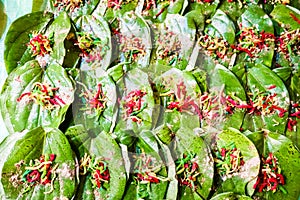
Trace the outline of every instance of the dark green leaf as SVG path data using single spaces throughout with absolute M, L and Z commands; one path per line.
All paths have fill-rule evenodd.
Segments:
M 46 70 L 39 66 L 38 61 L 30 61 L 23 65 L 13 70 L 6 80 L 1 93 L 1 112 L 7 128 L 11 133 L 18 132 L 28 129 L 30 130 L 39 126 L 49 126 L 57 128 L 64 119 L 65 114 L 68 108 L 73 101 L 74 91 L 73 84 L 66 72 L 60 65 L 54 64 L 49 65 Z M 23 94 L 32 90 L 32 87 L 38 82 L 48 84 L 52 87 L 59 89 L 54 93 L 65 102 L 64 103 L 50 111 L 24 97 L 18 103 L 17 99 Z
M 148 25 L 143 18 L 136 14 L 131 12 L 126 12 L 123 16 L 119 18 L 120 22 L 120 33 L 121 37 L 120 50 L 120 63 L 127 62 L 129 63 L 129 68 L 131 69 L 135 67 L 146 68 L 149 66 L 152 47 L 151 33 Z
M 22 58 L 22 57 L 26 56 L 26 61 L 32 59 L 26 44 L 29 42 L 29 34 L 35 31 L 37 32 L 41 30 L 46 28 L 47 24 L 53 19 L 53 15 L 49 13 L 44 15 L 44 12 L 37 12 L 35 13 L 31 13 L 19 18 L 11 24 L 6 36 L 5 41 L 4 59 L 7 72 L 10 73 L 13 69 L 17 67 L 18 63 Z M 25 53 L 27 55 L 22 55 Z M 21 65 L 23 64 L 25 63 L 21 63 Z
M 233 44 L 235 41 L 235 26 L 234 24 L 222 10 L 217 10 L 215 14 L 213 16 L 211 20 L 211 23 L 206 27 L 207 31 L 208 34 L 215 37 L 221 37 L 225 39 L 229 44 Z
M 10 135 L 0 146 L 1 152 L 8 152 L 0 158 L 1 177 L 2 176 L 0 187 L 1 194 L 5 194 L 5 199 L 47 199 L 66 198 L 71 199 L 74 195 L 76 186 L 75 171 L 75 161 L 73 156 L 73 152 L 67 139 L 63 133 L 57 129 L 44 129 L 39 127 L 28 132 L 22 132 L 24 133 Z M 48 194 L 44 194 L 44 192 L 50 191 L 50 184 L 37 186 L 30 189 L 28 193 L 22 194 L 23 186 L 25 185 L 20 185 L 15 188 L 10 180 L 11 176 L 16 175 L 17 171 L 15 164 L 23 160 L 27 165 L 31 159 L 32 160 L 39 159 L 41 155 L 49 155 L 54 153 L 56 156 L 54 163 L 59 165 L 56 171 L 55 169 L 56 177 L 53 182 L 54 186 L 54 191 Z M 23 170 L 24 166 L 20 168 Z
M 275 21 L 287 28 L 289 28 L 292 30 L 299 29 L 300 27 L 300 25 L 297 19 L 300 19 L 300 11 L 295 8 L 288 6 L 277 4 L 274 9 L 270 14 Z
M 115 133 L 119 139 L 123 137 L 132 136 L 132 131 L 136 134 L 140 133 L 142 129 L 143 130 L 148 130 L 152 127 L 152 123 L 155 123 L 155 119 L 153 119 L 154 111 L 154 103 L 153 92 L 150 84 L 148 79 L 148 75 L 139 69 L 135 68 L 125 74 L 125 76 L 121 79 L 119 81 L 117 85 L 121 95 L 120 102 L 120 107 L 119 111 L 117 124 L 114 131 L 114 135 Z M 131 98 L 127 98 L 128 94 L 139 90 L 146 93 L 142 98 L 141 103 L 141 107 L 137 113 L 132 112 L 129 116 L 126 113 L 126 100 Z M 139 121 L 135 121 L 134 119 L 135 118 Z
M 179 199 L 202 199 L 200 198 L 206 199 L 210 193 L 213 181 L 214 173 L 214 164 L 212 156 L 210 150 L 202 138 L 194 134 L 193 130 L 187 127 L 182 127 L 177 131 L 174 139 L 170 145 L 171 152 L 173 152 L 174 160 L 177 160 L 177 158 L 181 158 L 183 154 L 195 154 L 197 159 L 196 161 L 199 167 L 201 173 L 195 182 L 196 188 L 194 192 L 185 186 L 180 186 L 179 191 Z M 185 192 L 189 192 L 191 195 L 185 196 Z
M 273 72 L 265 66 L 261 64 L 256 64 L 255 66 L 248 69 L 247 76 L 247 83 L 250 93 L 257 96 L 261 92 L 270 92 L 277 95 L 276 96 L 278 102 L 278 106 L 282 108 L 288 112 L 290 100 L 288 91 L 282 80 Z M 262 116 L 258 116 L 252 115 L 247 117 L 245 121 L 243 127 L 245 131 L 251 127 L 253 127 L 249 130 L 257 131 L 263 129 L 261 128 L 266 128 L 272 131 L 284 134 L 287 122 L 288 113 L 286 112 L 283 117 L 279 117 L 277 110 L 275 113 Z M 268 89 L 269 87 L 274 85 L 276 87 L 272 89 Z
M 110 132 L 114 126 L 117 114 L 117 93 L 115 84 L 111 78 L 106 74 L 107 73 L 99 68 L 97 70 L 81 71 L 81 72 L 78 78 L 77 90 L 76 90 L 74 103 L 72 107 L 73 111 L 73 115 L 75 124 L 82 124 L 88 131 L 92 132 L 97 135 L 103 130 L 107 132 Z M 94 98 L 100 90 L 104 95 L 100 94 L 99 97 Z M 98 109 L 94 106 L 99 106 L 103 103 L 103 110 L 100 106 Z M 96 100 L 101 103 L 93 104 Z M 103 98 L 103 101 L 98 99 Z M 101 86 L 98 85 L 101 84 Z
M 78 157 L 83 158 L 85 154 L 99 158 L 103 158 L 105 162 L 107 162 L 109 170 L 110 178 L 108 185 L 106 189 L 92 188 L 91 175 L 89 174 L 81 177 L 81 181 L 75 199 L 121 199 L 123 195 L 125 189 L 126 181 L 126 175 L 124 162 L 122 156 L 121 149 L 112 137 L 111 135 L 105 132 L 102 132 L 96 136 L 90 135 L 82 125 L 78 125 L 69 128 L 66 133 L 66 135 L 71 143 L 72 147 L 76 149 Z
M 0 1 L 0 41 L 2 38 L 2 36 L 5 31 L 7 23 L 7 16 L 4 9 L 5 9 L 4 4 L 3 5 L 2 1 Z
M 247 9 L 241 16 L 238 20 L 237 23 L 241 25 L 242 27 L 253 28 L 261 32 L 263 31 L 267 33 L 274 34 L 274 29 L 272 21 L 267 14 L 265 14 L 263 10 L 257 5 L 252 5 L 247 8 Z M 254 62 L 259 62 L 269 67 L 271 67 L 274 53 L 275 46 L 274 42 L 269 41 L 270 44 L 266 51 L 264 48 L 260 51 L 258 55 L 254 55 L 257 57 Z M 246 57 L 248 56 L 247 54 Z
M 91 52 L 87 52 L 87 55 L 82 55 L 82 59 L 80 68 L 83 70 L 87 70 L 99 68 L 106 70 L 109 66 L 111 64 L 112 54 L 113 49 L 112 48 L 111 34 L 108 23 L 105 20 L 105 19 L 99 16 L 97 18 L 90 15 L 88 16 L 82 16 L 76 21 L 76 25 L 80 32 L 88 35 L 97 40 L 100 40 L 100 44 L 96 44 L 92 47 Z M 95 58 L 92 57 L 97 57 Z
M 231 176 L 226 176 L 226 178 L 221 184 L 220 188 L 218 188 L 218 192 L 234 192 L 243 195 L 247 194 L 251 196 L 254 192 L 253 185 L 256 183 L 252 181 L 255 180 L 258 175 L 260 167 L 260 158 L 257 150 L 254 144 L 247 137 L 242 134 L 237 130 L 233 128 L 229 128 L 223 131 L 217 135 L 217 145 L 218 149 L 228 146 L 233 143 L 234 143 L 237 149 L 241 151 L 241 155 L 245 163 L 241 166 L 240 171 L 235 174 Z
M 235 75 L 228 69 L 221 65 L 217 64 L 215 68 L 215 70 L 210 78 L 209 86 L 210 88 L 210 92 L 214 91 L 218 93 L 223 92 L 227 95 L 232 96 L 238 97 L 241 101 L 246 101 L 246 95 L 243 87 Z M 217 121 L 219 122 L 218 126 L 231 127 L 239 129 L 241 127 L 243 120 L 245 112 L 243 110 L 239 109 L 235 110 L 233 114 L 230 114 L 224 117 L 226 118 L 224 123 L 222 126 L 222 119 Z M 225 116 L 219 116 L 222 118 Z
M 287 195 L 280 191 L 273 193 L 272 191 L 260 193 L 255 193 L 255 197 L 259 196 L 260 198 L 267 199 L 284 199 L 291 200 L 298 199 L 300 195 L 300 189 L 296 183 L 300 182 L 300 153 L 294 146 L 291 140 L 282 135 L 276 133 L 268 132 L 248 132 L 247 135 L 255 144 L 261 148 L 258 148 L 260 154 L 267 158 L 269 153 L 273 153 L 273 154 L 278 160 L 278 162 L 285 180 L 285 184 L 283 186 L 287 192 Z
M 163 119 L 161 123 L 165 124 L 166 126 L 170 128 L 172 132 L 176 132 L 180 127 L 184 125 L 186 126 L 190 125 L 191 130 L 192 129 L 200 126 L 199 116 L 197 112 L 194 107 L 190 106 L 192 101 L 195 105 L 195 106 L 199 106 L 197 100 L 201 92 L 199 87 L 192 73 L 180 71 L 179 69 L 173 68 L 168 71 L 157 77 L 154 81 L 160 97 L 160 103 L 164 110 L 161 117 Z M 184 102 L 190 102 L 185 104 L 186 108 L 182 110 L 182 113 L 175 109 L 167 109 L 168 105 L 172 102 L 180 102 L 180 104 L 184 104 Z M 183 113 L 190 117 L 188 124 L 183 124 Z M 169 99 L 173 96 L 174 100 Z
M 194 44 L 195 40 L 196 28 L 194 22 L 188 18 L 177 14 L 168 14 L 164 22 L 165 23 L 160 24 L 157 30 L 154 30 L 156 44 L 155 42 L 155 55 L 152 59 L 153 64 L 159 64 L 172 66 L 182 70 L 186 68 L 188 64 L 189 59 L 193 51 Z
M 76 5 L 77 1 L 75 4 L 74 2 L 70 3 L 61 3 L 61 4 L 65 6 L 60 6 L 60 3 L 56 3 L 58 1 L 56 0 L 49 0 L 48 3 L 48 7 L 56 16 L 60 14 L 61 12 L 65 12 L 70 16 L 72 20 L 76 19 L 76 18 L 84 15 L 88 15 L 92 14 L 92 13 L 98 4 L 99 2 L 99 0 L 80 1 L 79 5 L 79 6 L 74 6 L 74 4 Z M 59 6 L 54 6 L 57 5 Z

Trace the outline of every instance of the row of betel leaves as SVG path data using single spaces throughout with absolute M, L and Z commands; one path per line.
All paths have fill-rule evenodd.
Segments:
M 283 5 L 255 4 L 259 2 L 212 2 L 162 1 L 99 2 L 49 1 L 50 12 L 37 12 L 21 17 L 12 24 L 6 37 L 5 62 L 9 75 L 1 93 L 1 113 L 11 134 L 1 143 L 1 180 L 0 189 L 2 198 L 9 199 L 61 199 L 65 198 L 86 199 L 130 199 L 134 198 L 155 199 L 204 199 L 212 197 L 216 199 L 258 197 L 264 199 L 297 199 L 299 195 L 299 153 L 295 145 L 299 145 L 297 138 L 298 128 L 298 94 L 297 81 L 298 75 L 297 37 L 299 26 L 299 12 L 293 7 Z M 277 44 L 286 31 L 291 33 L 287 47 Z M 274 169 L 266 174 L 271 165 Z

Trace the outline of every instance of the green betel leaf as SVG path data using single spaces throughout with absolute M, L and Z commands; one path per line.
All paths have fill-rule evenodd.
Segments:
M 278 5 L 275 6 L 273 10 L 270 14 L 273 19 L 281 25 L 285 27 L 286 28 L 290 28 L 291 30 L 295 30 L 300 28 L 299 20 L 300 18 L 300 11 L 293 7 L 286 5 L 288 6 L 278 4 Z
M 212 156 L 210 150 L 207 145 L 202 138 L 196 135 L 193 130 L 187 127 L 182 127 L 175 133 L 175 137 L 173 141 L 168 145 L 171 151 L 176 165 L 176 170 L 179 187 L 178 194 L 178 199 L 207 199 L 210 193 L 213 182 L 214 172 L 214 164 Z M 191 174 L 193 178 L 189 177 Z
M 190 3 L 188 8 L 191 10 L 199 10 L 204 16 L 208 17 L 214 13 L 215 13 L 216 10 L 220 2 L 219 0 L 209 0 L 205 1 L 194 1 L 191 3 Z
M 0 5 L 0 17 L 1 15 L 0 20 L 0 41 L 2 38 L 2 36 L 6 29 L 7 23 L 7 16 L 4 9 L 5 9 L 3 2 L 1 0 Z
M 41 30 L 46 28 L 46 27 L 53 18 L 53 15 L 49 13 L 45 14 L 42 12 L 38 12 L 29 14 L 22 16 L 12 23 L 7 33 L 4 44 L 5 44 L 4 57 L 5 64 L 7 73 L 9 73 L 18 66 L 18 63 L 25 55 L 22 55 L 25 53 L 28 59 L 32 59 L 30 54 L 28 50 L 27 44 L 30 39 L 28 35 L 35 31 L 37 32 Z
M 75 169 L 75 161 L 73 156 L 73 152 L 67 139 L 63 133 L 57 129 L 49 128 L 44 129 L 39 127 L 28 132 L 24 132 L 8 136 L 0 146 L 1 152 L 7 152 L 0 160 L 1 181 L 0 188 L 1 195 L 6 199 L 61 199 L 65 198 L 70 199 L 74 196 L 76 186 Z
M 131 173 L 129 178 L 127 190 L 124 195 L 123 200 L 135 199 L 164 199 L 168 184 L 167 172 L 167 168 L 166 164 L 162 159 L 159 153 L 158 145 L 156 140 L 154 136 L 151 131 L 142 131 L 137 139 L 135 144 L 133 145 L 132 152 L 129 152 L 129 157 L 131 160 Z
M 246 102 L 246 95 L 245 91 L 243 87 L 236 76 L 228 69 L 221 65 L 217 64 L 214 71 L 210 77 L 209 86 L 210 93 L 216 93 L 217 96 L 220 96 L 220 101 L 226 101 L 226 103 L 220 103 L 221 109 L 225 109 L 225 111 L 220 109 L 219 114 L 215 120 L 219 123 L 214 125 L 221 129 L 224 127 L 232 127 L 238 129 L 240 128 L 243 122 L 244 117 L 246 110 L 241 107 L 240 109 L 238 105 L 234 105 L 234 101 L 237 104 L 244 104 L 241 102 Z M 221 96 L 225 96 L 223 100 Z M 231 110 L 229 108 L 232 106 Z M 232 100 L 233 102 L 229 101 Z
M 46 31 L 45 34 L 48 35 L 50 40 L 52 39 L 54 42 L 53 41 L 52 51 L 50 54 L 51 58 L 55 60 L 58 64 L 62 65 L 63 64 L 66 53 L 64 42 L 66 39 L 70 31 L 71 27 L 71 22 L 69 17 L 66 12 L 62 12 L 57 16 Z M 23 59 L 22 60 L 24 63 Z
M 48 3 L 48 9 L 57 16 L 62 12 L 66 12 L 71 18 L 73 20 L 79 17 L 84 15 L 88 15 L 92 14 L 92 13 L 98 4 L 99 2 L 99 0 L 92 0 L 86 1 L 88 0 L 69 1 L 53 0 L 49 0 Z
M 240 200 L 250 200 L 253 198 L 249 197 L 250 196 L 236 194 L 232 192 L 227 192 L 219 194 L 218 194 L 212 198 L 210 199 L 213 200 L 227 200 L 231 199 Z
M 233 44 L 235 41 L 235 26 L 234 24 L 223 11 L 218 9 L 211 19 L 211 23 L 210 24 L 206 26 L 206 32 L 210 35 L 216 37 L 223 37 L 229 44 Z
M 141 1 L 140 0 L 136 9 L 136 12 L 140 14 L 142 17 L 155 23 L 160 22 L 160 23 L 164 21 L 168 13 L 173 14 L 183 14 L 188 4 L 188 1 L 186 0 L 165 1 L 161 1 L 151 2 L 144 0 Z
M 246 115 L 243 127 L 244 131 L 248 129 L 253 131 L 257 131 L 262 129 L 266 129 L 283 134 L 286 128 L 289 108 L 290 100 L 288 91 L 282 80 L 273 72 L 268 68 L 261 64 L 256 64 L 256 65 L 248 69 L 247 76 L 247 85 L 249 89 L 248 95 L 250 99 L 257 107 L 251 112 Z
M 117 92 L 115 84 L 112 79 L 108 76 L 106 72 L 98 68 L 97 70 L 81 71 L 77 81 L 77 89 L 75 93 L 75 98 L 74 103 L 72 107 L 73 111 L 73 115 L 75 124 L 82 124 L 88 131 L 93 133 L 97 135 L 103 130 L 109 133 L 114 127 L 117 115 Z
M 152 128 L 152 124 L 156 122 L 153 118 L 154 112 L 154 101 L 153 92 L 149 80 L 148 75 L 136 67 L 125 74 L 125 76 L 119 81 L 117 85 L 121 96 L 119 103 L 119 111 L 117 123 L 114 132 L 122 143 L 122 137 L 129 139 L 135 134 L 139 134 L 143 130 L 149 130 Z
M 254 197 L 254 198 L 258 197 L 264 199 L 284 199 L 291 200 L 298 199 L 300 195 L 300 190 L 298 184 L 294 184 L 300 182 L 300 152 L 296 149 L 291 140 L 282 135 L 275 133 L 266 131 L 264 132 L 247 132 L 245 133 L 255 144 L 258 148 L 260 154 L 266 159 L 270 153 L 277 159 L 278 165 L 277 163 L 279 169 L 281 170 L 277 172 L 282 175 L 284 179 L 284 184 L 280 184 L 280 186 L 276 187 L 276 192 L 268 191 L 258 192 L 258 187 Z
M 233 192 L 242 195 L 246 195 L 246 194 L 251 196 L 254 192 L 253 185 L 255 184 L 255 180 L 258 175 L 260 167 L 260 158 L 257 150 L 254 144 L 247 137 L 242 134 L 236 129 L 232 128 L 228 128 L 217 135 L 217 148 L 215 151 L 215 161 L 217 169 L 222 180 L 220 187 L 218 189 L 218 193 L 223 192 Z M 231 155 L 235 155 L 239 160 L 231 160 Z M 238 155 L 234 153 L 239 152 Z M 222 152 L 226 152 L 226 154 Z
M 184 72 L 175 68 L 173 68 L 157 77 L 154 81 L 155 85 L 158 95 L 158 103 L 163 107 L 159 122 L 167 126 L 172 132 L 176 132 L 182 125 L 190 126 L 191 129 L 195 128 L 200 126 L 200 121 L 201 113 L 198 98 L 201 94 L 201 91 L 194 77 L 191 72 Z M 183 114 L 186 114 L 186 117 L 190 119 L 189 123 L 185 124 L 182 121 L 184 117 Z
M 261 38 L 262 43 L 260 46 L 256 45 L 252 47 L 254 43 L 254 39 L 246 42 L 246 44 L 242 44 L 234 49 L 238 49 L 241 47 L 240 51 L 244 51 L 247 53 L 244 59 L 248 60 L 250 56 L 251 59 L 252 57 L 252 61 L 259 62 L 271 68 L 275 48 L 275 44 L 274 29 L 272 21 L 267 14 L 265 14 L 263 10 L 257 5 L 250 5 L 247 9 L 240 17 L 237 22 L 240 26 L 241 31 L 240 32 L 240 43 L 244 43 L 245 38 L 242 38 L 248 36 Z M 253 32 L 255 36 L 251 36 L 251 32 Z M 253 48 L 249 48 L 249 46 Z M 248 51 L 244 50 L 247 49 Z M 239 55 L 242 56 L 244 55 Z
M 83 53 L 81 55 L 82 59 L 80 67 L 83 70 L 87 70 L 99 68 L 106 70 L 111 63 L 112 55 L 113 48 L 112 47 L 111 34 L 108 23 L 106 22 L 104 18 L 100 17 L 101 16 L 96 17 L 90 16 L 81 16 L 76 22 L 76 26 L 81 31 L 77 33 L 78 37 L 78 46 Z
M 153 64 L 157 64 L 168 65 L 183 70 L 187 67 L 189 59 L 192 53 L 195 41 L 196 29 L 194 22 L 187 17 L 176 14 L 168 14 L 164 22 L 159 24 L 158 28 L 154 32 L 155 45 L 154 47 L 155 55 L 153 55 L 152 62 Z
M 96 136 L 91 134 L 81 125 L 71 126 L 67 131 L 66 135 L 71 143 L 72 147 L 76 149 L 76 154 L 80 160 L 79 163 L 80 183 L 75 199 L 121 199 L 125 190 L 126 178 L 125 165 L 122 156 L 121 149 L 112 137 L 112 136 L 104 131 Z M 96 178 L 98 174 L 102 180 Z M 95 172 L 100 169 L 99 173 Z
M 120 33 L 115 36 L 118 37 L 119 47 L 119 58 L 121 63 L 127 63 L 129 68 L 131 69 L 136 67 L 145 68 L 149 66 L 152 47 L 151 33 L 148 25 L 144 19 L 140 16 L 132 12 L 126 12 L 123 16 L 119 18 L 120 23 L 119 26 Z
M 73 101 L 74 91 L 73 84 L 66 72 L 59 64 L 50 64 L 45 71 L 36 61 L 30 61 L 23 65 L 13 70 L 6 80 L 1 93 L 1 112 L 7 128 L 12 133 L 22 131 L 26 129 L 30 130 L 39 126 L 50 126 L 56 128 L 61 124 L 64 119 L 65 114 L 68 108 Z

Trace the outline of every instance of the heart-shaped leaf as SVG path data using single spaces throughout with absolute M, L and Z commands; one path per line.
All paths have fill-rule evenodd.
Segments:
M 128 68 L 132 69 L 135 67 L 146 68 L 149 66 L 151 53 L 152 49 L 152 42 L 150 28 L 146 22 L 143 18 L 136 14 L 131 12 L 126 12 L 123 16 L 119 18 L 120 23 L 119 26 L 120 31 L 117 35 L 119 43 L 119 49 L 120 53 L 119 58 L 121 63 L 126 62 L 128 63 Z
M 256 183 L 252 181 L 255 180 L 258 175 L 260 167 L 260 158 L 257 150 L 254 144 L 245 136 L 237 130 L 232 128 L 228 128 L 217 135 L 217 140 L 216 138 L 217 145 L 217 149 L 218 153 L 221 149 L 221 156 L 223 156 L 223 148 L 226 152 L 233 144 L 237 151 L 240 151 L 240 155 L 243 161 L 242 165 L 242 161 L 238 167 L 237 165 L 237 170 L 227 171 L 226 169 L 226 174 L 221 176 L 223 180 L 221 183 L 220 187 L 218 188 L 218 192 L 233 192 L 244 195 L 247 194 L 251 196 L 254 192 L 253 185 Z M 231 163 L 227 163 L 227 159 L 223 162 L 231 167 Z M 218 156 L 217 152 L 215 152 L 216 158 L 220 159 Z M 223 167 L 223 164 L 218 168 Z M 217 163 L 217 165 L 221 163 Z
M 158 145 L 156 141 L 154 136 L 151 131 L 143 131 L 137 139 L 132 152 L 128 154 L 132 160 L 131 175 L 128 184 L 128 189 L 124 195 L 124 200 L 145 198 L 154 199 L 164 199 L 164 198 L 168 184 L 167 173 L 167 167 L 159 154 L 158 149 Z
M 251 49 L 247 48 L 247 46 L 241 46 L 243 51 L 247 52 L 245 60 L 250 56 L 250 58 L 255 58 L 255 62 L 260 62 L 269 67 L 271 67 L 274 53 L 275 46 L 274 41 L 275 41 L 274 36 L 274 29 L 272 21 L 267 14 L 265 14 L 263 10 L 257 5 L 253 5 L 249 6 L 245 12 L 240 17 L 237 22 L 241 27 L 240 27 L 243 34 L 249 35 L 248 31 L 250 32 L 250 36 L 252 37 L 265 38 L 261 39 L 262 43 L 260 47 L 254 43 L 254 40 L 252 41 L 252 45 L 255 44 L 255 46 Z M 254 32 L 254 36 L 251 36 L 251 32 Z M 249 50 L 250 51 L 246 51 L 245 48 Z M 244 41 L 239 41 L 242 42 Z
M 99 16 L 97 18 L 90 15 L 87 16 L 83 16 L 77 19 L 76 24 L 77 28 L 81 31 L 78 36 L 81 39 L 78 45 L 81 50 L 83 51 L 82 55 L 82 59 L 80 68 L 83 70 L 87 70 L 92 69 L 101 68 L 105 70 L 108 68 L 111 63 L 113 47 L 112 49 L 111 33 L 108 24 L 105 19 Z M 86 39 L 90 40 L 88 44 L 84 44 Z
M 155 55 L 152 59 L 153 64 L 159 64 L 172 66 L 182 70 L 186 68 L 188 64 L 188 62 L 193 50 L 195 40 L 196 28 L 194 22 L 188 18 L 177 14 L 168 14 L 164 22 L 160 24 L 156 31 L 154 29 L 155 37 Z
M 280 134 L 264 131 L 266 132 L 247 132 L 245 133 L 255 144 L 260 154 L 266 158 L 271 152 L 278 160 L 278 165 L 281 169 L 281 174 L 283 175 L 285 184 L 281 186 L 286 190 L 286 194 L 279 190 L 275 192 L 270 191 L 268 192 L 256 192 L 255 197 L 263 198 L 276 199 L 288 199 L 290 200 L 299 198 L 300 192 L 299 188 L 297 184 L 300 180 L 300 152 L 296 149 L 291 140 Z
M 120 101 L 120 106 L 118 118 L 116 126 L 114 132 L 118 138 L 122 142 L 123 137 L 127 138 L 127 135 L 130 139 L 134 134 L 139 134 L 143 130 L 150 130 L 152 126 L 152 123 L 156 123 L 156 119 L 153 119 L 154 111 L 154 103 L 153 92 L 149 80 L 148 75 L 144 72 L 137 68 L 135 68 L 125 73 L 124 77 L 119 80 L 117 85 L 121 96 Z
M 289 108 L 290 100 L 287 89 L 283 82 L 277 75 L 264 65 L 260 64 L 256 64 L 256 65 L 248 69 L 247 76 L 247 86 L 248 84 L 250 98 L 254 103 L 260 101 L 259 99 L 269 98 L 266 102 L 264 101 L 257 104 L 259 107 L 258 111 L 251 114 L 246 114 L 245 120 L 243 126 L 244 131 L 248 129 L 250 130 L 257 131 L 266 128 L 272 131 L 284 134 L 287 123 L 288 112 Z
M 175 133 L 175 137 L 169 145 L 170 150 L 173 154 L 173 159 L 175 160 L 177 176 L 179 184 L 179 188 L 178 199 L 206 199 L 210 193 L 213 181 L 214 172 L 213 159 L 210 150 L 202 138 L 194 134 L 193 130 L 184 126 Z M 195 178 L 189 180 L 188 175 L 184 169 L 188 166 L 190 167 L 186 170 L 191 172 Z
M 100 0 L 79 1 L 69 1 L 67 2 L 63 1 L 51 0 L 49 1 L 48 2 L 48 9 L 49 9 L 57 16 L 62 12 L 66 12 L 73 20 L 79 17 L 84 15 L 88 15 L 92 14 L 92 13 L 98 4 Z
M 106 72 L 98 68 L 97 70 L 81 71 L 77 81 L 77 90 L 76 90 L 74 103 L 72 107 L 73 109 L 73 115 L 75 124 L 82 124 L 89 131 L 97 135 L 103 130 L 109 133 L 114 127 L 115 122 L 117 114 L 117 90 L 115 84 L 112 79 L 108 76 Z
M 14 134 L 7 137 L 0 146 L 1 152 L 8 152 L 0 158 L 1 178 L 0 190 L 5 199 L 47 199 L 66 198 L 71 199 L 74 195 L 76 186 L 75 167 L 75 162 L 72 149 L 67 139 L 63 133 L 57 129 L 49 128 L 44 129 L 40 127 L 28 132 L 23 132 L 18 134 Z M 33 173 L 36 175 L 31 175 Z
M 188 0 L 176 0 L 171 2 L 169 1 L 159 1 L 154 3 L 143 0 L 139 2 L 136 11 L 137 13 L 141 14 L 141 16 L 147 20 L 151 20 L 155 23 L 160 22 L 160 23 L 164 21 L 168 13 L 173 14 L 183 14 L 188 4 Z
M 49 126 L 57 128 L 61 124 L 64 119 L 65 114 L 68 108 L 73 101 L 74 92 L 73 83 L 64 69 L 59 65 L 54 63 L 49 65 L 46 70 L 39 66 L 38 62 L 34 60 L 28 62 L 24 65 L 17 68 L 13 71 L 11 73 L 6 80 L 1 93 L 1 112 L 8 130 L 12 133 L 22 131 L 26 129 L 30 130 L 39 126 Z
M 47 24 L 53 19 L 53 15 L 49 13 L 45 14 L 42 12 L 37 12 L 22 16 L 12 23 L 7 33 L 4 44 L 5 44 L 4 57 L 5 64 L 7 73 L 9 73 L 18 66 L 18 62 L 22 59 L 24 53 L 26 54 L 27 60 L 32 59 L 26 44 L 29 42 L 29 34 L 35 31 L 37 32 L 42 29 L 46 28 Z M 21 66 L 25 62 L 22 63 Z
M 181 120 L 182 116 L 182 113 L 186 113 L 194 123 L 190 123 L 191 129 L 199 127 L 200 118 L 201 114 L 200 108 L 198 102 L 198 98 L 201 93 L 200 89 L 192 73 L 188 72 L 182 72 L 180 69 L 173 68 L 159 76 L 154 80 L 159 97 L 158 101 L 164 109 L 163 110 L 160 117 L 160 123 L 164 124 L 168 127 L 174 132 L 178 130 L 182 124 Z
M 102 132 L 96 136 L 88 133 L 85 128 L 81 125 L 71 126 L 67 131 L 66 134 L 71 144 L 76 150 L 77 155 L 81 159 L 79 165 L 81 166 L 80 169 L 81 176 L 80 181 L 81 179 L 80 185 L 77 191 L 76 198 L 79 199 L 121 199 L 123 195 L 125 188 L 126 182 L 126 178 L 125 165 L 122 156 L 121 149 L 112 137 L 111 135 L 105 132 Z M 109 174 L 108 182 L 101 185 L 93 184 L 93 182 L 97 180 L 95 176 L 95 173 L 91 165 L 95 164 L 96 161 L 100 161 L 105 164 Z M 88 171 L 84 175 L 84 169 Z
M 235 26 L 234 24 L 222 10 L 217 10 L 216 12 L 211 19 L 211 23 L 206 27 L 207 31 L 208 34 L 212 36 L 219 37 L 223 37 L 229 44 L 233 44 L 235 41 Z
M 225 95 L 221 93 L 225 93 L 227 99 L 229 98 L 233 100 L 237 98 L 236 103 L 239 101 L 245 102 L 246 100 L 246 95 L 243 87 L 235 75 L 228 69 L 221 65 L 217 64 L 214 71 L 211 76 L 210 79 L 209 85 L 210 89 L 209 89 L 211 93 L 216 93 L 219 95 Z M 226 128 L 227 127 L 232 127 L 238 129 L 241 127 L 243 120 L 245 112 L 245 109 L 233 108 L 234 109 L 231 114 L 230 111 L 231 110 L 227 110 L 228 113 L 224 113 L 225 115 L 224 117 L 221 112 L 218 117 L 222 118 L 219 120 L 215 120 L 219 122 L 218 123 L 219 128 L 223 126 Z M 227 105 L 231 102 L 228 102 L 227 104 Z M 225 120 L 224 122 L 224 118 L 225 116 Z

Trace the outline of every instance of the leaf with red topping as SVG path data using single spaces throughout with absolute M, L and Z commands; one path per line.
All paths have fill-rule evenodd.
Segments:
M 66 137 L 60 130 L 53 128 L 44 128 L 39 127 L 29 132 L 25 131 L 21 133 L 8 136 L 0 146 L 1 152 L 6 152 L 0 159 L 0 167 L 1 177 L 0 188 L 2 197 L 6 199 L 47 198 L 55 199 L 58 198 L 71 198 L 75 193 L 77 183 L 75 165 L 75 161 L 71 147 Z
M 39 126 L 49 126 L 57 128 L 61 124 L 70 105 L 73 101 L 74 92 L 73 83 L 63 68 L 57 64 L 50 64 L 45 71 L 38 63 L 36 60 L 28 62 L 24 65 L 17 68 L 9 75 L 3 88 L 1 94 L 1 103 L 2 107 L 1 112 L 8 130 L 12 133 L 22 131 L 26 129 L 30 130 Z
M 75 152 L 79 159 L 80 184 L 77 190 L 76 197 L 74 198 L 81 199 L 121 199 L 125 190 L 126 180 L 125 165 L 122 156 L 121 149 L 109 133 L 103 131 L 96 135 L 90 133 L 81 125 L 71 126 L 66 132 L 66 135 L 72 147 L 77 150 Z

